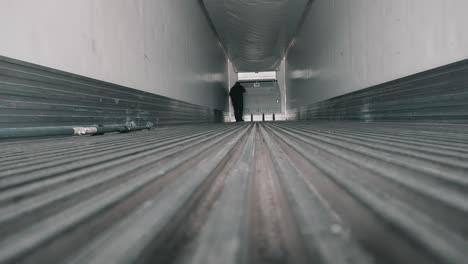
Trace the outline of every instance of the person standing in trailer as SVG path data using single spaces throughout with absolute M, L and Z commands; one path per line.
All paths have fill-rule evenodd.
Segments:
M 244 87 L 238 82 L 236 82 L 234 86 L 231 89 L 229 94 L 231 98 L 232 104 L 233 105 L 236 122 L 243 122 L 243 107 L 244 109 L 243 100 L 243 95 L 246 91 Z

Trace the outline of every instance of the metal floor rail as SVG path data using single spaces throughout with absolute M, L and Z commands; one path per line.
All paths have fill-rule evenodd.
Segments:
M 458 263 L 468 263 L 468 125 L 432 125 L 428 124 L 279 122 L 275 123 L 213 124 L 161 128 L 151 131 L 90 137 L 43 139 L 0 143 L 0 263 L 195 263 L 199 264 L 260 263 Z

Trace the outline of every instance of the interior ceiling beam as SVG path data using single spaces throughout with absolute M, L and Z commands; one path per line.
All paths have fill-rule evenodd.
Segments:
M 293 37 L 304 18 L 307 8 L 313 0 L 255 0 L 251 1 L 235 0 L 202 0 L 212 24 L 227 54 L 237 71 L 263 71 L 276 70 L 285 54 Z

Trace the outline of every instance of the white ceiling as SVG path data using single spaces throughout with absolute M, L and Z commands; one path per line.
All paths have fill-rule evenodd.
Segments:
M 237 71 L 265 71 L 277 69 L 293 37 L 310 0 L 203 0 L 211 20 L 224 46 L 229 57 Z

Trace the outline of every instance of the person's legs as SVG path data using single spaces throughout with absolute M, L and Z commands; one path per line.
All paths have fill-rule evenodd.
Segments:
M 240 116 L 239 118 L 239 106 L 237 101 L 233 98 L 231 98 L 232 103 L 234 111 L 235 118 L 237 122 L 239 122 L 241 118 Z
M 237 109 L 235 109 L 235 113 L 236 121 L 239 122 L 243 121 L 242 118 L 243 118 L 242 113 L 241 107 L 240 109 L 237 105 Z
M 236 123 L 237 122 L 241 122 L 241 117 L 239 113 L 238 108 L 235 112 Z
M 244 121 L 243 118 L 243 112 L 244 106 L 243 108 L 243 103 L 242 100 L 238 106 L 239 108 L 239 119 L 240 121 Z

